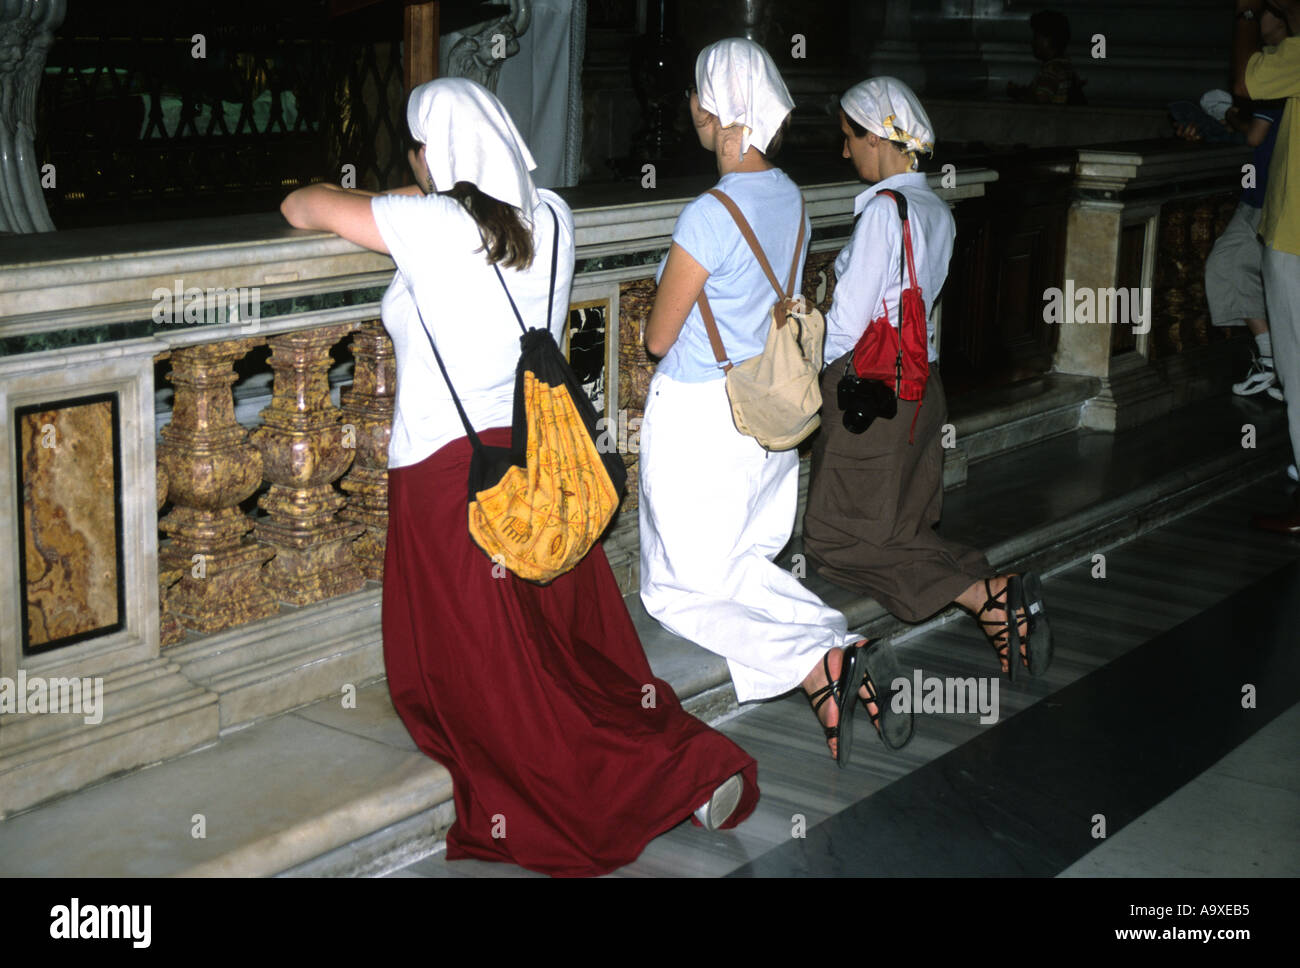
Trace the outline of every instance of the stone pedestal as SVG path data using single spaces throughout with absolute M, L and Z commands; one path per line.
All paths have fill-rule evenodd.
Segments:
M 1087 291 L 1093 298 L 1094 321 L 1061 324 L 1053 370 L 1101 379 L 1101 391 L 1083 407 L 1081 426 L 1113 432 L 1154 419 L 1191 400 L 1186 386 L 1195 386 L 1202 397 L 1228 388 L 1210 377 L 1216 363 L 1203 355 L 1184 352 L 1210 342 L 1204 305 L 1203 262 L 1213 241 L 1218 196 L 1234 185 L 1247 151 L 1236 147 L 1213 147 L 1154 141 L 1080 149 L 1075 167 L 1074 199 L 1067 222 L 1064 303 Z M 1130 318 L 1111 321 L 1101 308 L 1110 293 L 1124 288 Z M 1131 310 L 1134 303 L 1150 307 L 1144 319 Z M 1179 394 L 1169 379 L 1179 373 Z

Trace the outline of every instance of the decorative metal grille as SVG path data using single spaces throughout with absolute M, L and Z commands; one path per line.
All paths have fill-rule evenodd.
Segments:
M 45 187 L 51 215 L 59 227 L 273 210 L 288 189 L 316 180 L 341 181 L 345 165 L 355 165 L 356 187 L 378 190 L 406 183 L 404 100 L 400 53 L 400 6 L 385 5 L 330 20 L 327 0 L 285 0 L 272 4 L 243 0 L 198 0 L 184 4 L 148 0 L 132 4 L 132 18 L 124 21 L 119 4 L 72 3 L 49 56 L 38 103 L 37 152 L 41 164 L 54 164 L 54 185 Z

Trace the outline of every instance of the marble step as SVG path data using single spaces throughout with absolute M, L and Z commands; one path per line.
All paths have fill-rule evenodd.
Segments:
M 430 853 L 453 819 L 448 772 L 416 750 L 390 704 L 383 680 L 359 688 L 353 709 L 334 697 L 226 734 L 211 746 L 126 776 L 107 781 L 0 822 L 0 875 L 128 875 L 355 876 L 388 872 Z M 987 549 L 995 564 L 1013 561 L 1048 570 L 1142 533 L 1244 485 L 1282 472 L 1286 448 L 1283 410 L 1262 402 L 1219 399 L 1178 412 L 1162 423 L 1115 435 L 1083 431 L 1047 439 L 971 465 L 968 485 L 945 496 L 945 534 Z M 661 630 L 633 599 L 629 602 L 655 673 L 670 682 L 693 712 L 714 723 L 735 710 L 724 661 Z M 808 583 L 870 635 L 897 633 L 903 628 L 873 602 L 809 576 Z M 1244 451 L 1239 440 L 1243 422 L 1257 425 L 1256 448 Z M 69 836 L 69 832 L 86 829 L 86 816 L 113 836 Z

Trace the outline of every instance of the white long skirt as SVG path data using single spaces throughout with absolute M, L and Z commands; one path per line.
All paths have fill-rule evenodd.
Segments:
M 688 384 L 657 373 L 650 384 L 640 436 L 640 540 L 641 598 L 648 612 L 670 631 L 726 658 L 739 702 L 775 697 L 798 686 L 827 651 L 862 638 L 847 633 L 845 618 L 772 561 L 790 539 L 796 514 L 799 464 L 796 450 L 771 454 L 735 428 L 723 379 Z

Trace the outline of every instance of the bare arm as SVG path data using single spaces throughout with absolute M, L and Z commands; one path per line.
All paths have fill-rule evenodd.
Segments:
M 1247 145 L 1251 147 L 1257 147 L 1265 140 L 1272 125 L 1270 121 L 1260 118 L 1251 118 L 1243 128 Z
M 285 198 L 280 207 L 282 214 L 291 225 L 297 228 L 327 230 L 366 248 L 385 254 L 389 252 L 374 220 L 368 195 L 324 183 L 317 183 L 294 191 Z
M 646 348 L 652 355 L 662 358 L 675 343 L 690 311 L 702 291 L 710 273 L 685 250 L 674 242 L 671 248 L 659 285 L 644 335 Z

